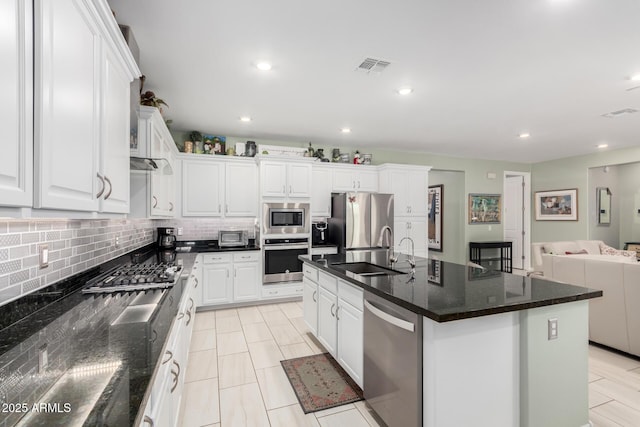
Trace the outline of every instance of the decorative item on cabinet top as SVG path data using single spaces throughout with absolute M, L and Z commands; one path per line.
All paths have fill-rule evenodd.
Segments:
M 156 96 L 153 91 L 149 91 L 143 92 L 144 83 L 146 79 L 145 75 L 140 76 L 140 104 L 145 106 L 149 106 L 158 108 L 161 113 L 163 112 L 162 107 L 163 105 L 169 107 L 167 103 L 162 99 Z

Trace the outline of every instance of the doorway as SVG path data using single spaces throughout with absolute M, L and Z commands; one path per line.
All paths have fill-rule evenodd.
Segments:
M 512 241 L 512 267 L 515 269 L 526 270 L 530 269 L 530 223 L 531 219 L 530 208 L 531 203 L 530 190 L 530 173 L 526 172 L 516 172 L 504 171 L 504 198 L 503 207 L 504 229 L 504 241 Z

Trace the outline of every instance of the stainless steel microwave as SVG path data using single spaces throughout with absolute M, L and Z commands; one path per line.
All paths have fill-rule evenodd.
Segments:
M 263 230 L 265 234 L 305 234 L 310 233 L 310 203 L 265 203 L 263 206 Z

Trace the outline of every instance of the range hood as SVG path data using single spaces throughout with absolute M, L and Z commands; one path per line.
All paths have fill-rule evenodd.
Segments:
M 140 171 L 149 171 L 160 174 L 165 175 L 172 175 L 173 171 L 170 162 L 165 158 L 146 158 L 131 156 L 130 159 L 130 169 Z

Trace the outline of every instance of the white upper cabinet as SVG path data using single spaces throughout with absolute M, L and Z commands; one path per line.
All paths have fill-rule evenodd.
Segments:
M 356 165 L 347 165 L 337 164 L 332 166 L 333 170 L 332 183 L 332 188 L 333 192 L 347 192 L 351 191 L 378 192 L 378 174 L 376 169 L 370 166 Z
M 0 158 L 0 204 L 6 206 L 32 206 L 33 199 L 33 53 L 32 2 L 27 0 L 5 0 L 0 3 L 0 28 L 2 28 L 2 37 L 0 41 L 0 60 L 3 64 L 0 68 L 0 92 L 3 98 L 0 108 L 0 127 L 3 131 L 2 154 Z
M 223 191 L 224 169 L 224 164 L 205 160 L 183 160 L 182 167 L 182 212 L 183 216 L 197 216 L 218 217 L 222 216 L 224 199 Z
M 270 161 L 260 161 L 261 179 L 261 197 L 266 198 L 291 199 L 311 198 L 312 165 L 310 163 L 293 161 L 289 162 L 268 160 Z
M 379 172 L 380 186 L 380 192 L 394 194 L 394 206 L 395 216 L 427 216 L 428 186 L 428 173 L 430 167 L 418 167 L 406 165 L 382 165 Z
M 331 217 L 332 168 L 321 164 L 314 164 L 312 168 L 312 180 L 311 203 L 311 213 L 312 217 Z
M 128 85 L 139 72 L 105 1 L 58 0 L 54 1 L 35 0 L 35 19 L 35 68 L 34 144 L 35 150 L 35 207 L 85 211 L 128 212 L 128 157 L 124 154 L 128 148 L 129 106 Z
M 257 166 L 252 160 L 238 159 L 219 159 L 223 156 L 212 156 L 208 158 L 183 160 L 182 173 L 182 216 L 233 217 L 256 217 L 258 213 L 258 177 Z

